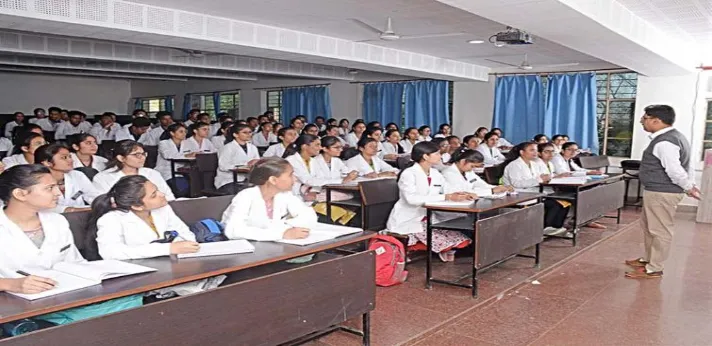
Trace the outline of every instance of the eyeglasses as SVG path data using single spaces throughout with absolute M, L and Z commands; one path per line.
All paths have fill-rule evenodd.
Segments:
M 239 133 L 247 135 L 251 135 L 252 133 L 252 131 L 242 131 Z
M 554 150 L 546 150 L 542 151 L 542 153 L 552 154 L 556 151 Z
M 132 156 L 133 156 L 137 158 L 145 158 L 149 155 L 148 154 L 147 152 L 138 152 L 134 153 L 131 153 L 127 155 Z

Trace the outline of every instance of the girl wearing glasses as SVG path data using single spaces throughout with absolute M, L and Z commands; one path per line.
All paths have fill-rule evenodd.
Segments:
M 10 168 L 17 165 L 26 164 L 34 164 L 34 154 L 37 148 L 46 144 L 46 142 L 43 136 L 34 132 L 25 132 L 17 139 L 16 144 L 11 156 L 3 158 L 2 161 L 6 169 Z
M 379 158 L 378 157 L 378 141 L 372 138 L 364 137 L 358 142 L 358 147 L 360 154 L 353 157 L 346 161 L 346 165 L 352 170 L 358 171 L 360 175 L 368 178 L 391 177 L 397 177 L 398 170 Z
M 68 147 L 61 142 L 56 142 L 51 144 L 41 146 L 35 152 L 35 162 L 49 168 L 51 174 L 56 181 L 59 189 L 62 194 L 59 198 L 57 205 L 53 210 L 60 213 L 65 212 L 71 212 L 88 210 L 90 204 L 98 194 L 89 178 L 81 172 L 73 170 L 73 164 L 71 155 Z
M 568 142 L 562 145 L 562 149 L 560 155 L 556 155 L 551 159 L 555 169 L 553 173 L 558 174 L 570 173 L 574 176 L 597 175 L 603 174 L 599 171 L 590 171 L 580 167 L 573 160 L 579 153 L 580 151 L 577 143 L 573 142 Z
M 252 166 L 260 157 L 257 147 L 250 143 L 252 136 L 252 131 L 248 124 L 234 124 L 226 134 L 226 144 L 218 153 L 218 167 L 217 174 L 215 178 L 215 187 L 223 192 L 227 192 L 234 193 L 233 178 L 233 174 L 232 170 L 239 166 Z M 245 175 L 239 174 L 236 181 L 241 182 L 245 180 Z
M 176 199 L 170 188 L 159 172 L 144 166 L 148 153 L 144 150 L 144 146 L 137 142 L 129 140 L 125 140 L 117 143 L 114 152 L 115 157 L 108 162 L 106 170 L 99 173 L 94 177 L 93 182 L 94 186 L 99 194 L 108 192 L 119 179 L 125 176 L 138 175 L 144 176 L 154 184 L 166 197 L 169 202 Z

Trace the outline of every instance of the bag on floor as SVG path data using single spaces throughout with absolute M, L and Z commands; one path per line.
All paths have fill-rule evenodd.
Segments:
M 201 220 L 190 226 L 190 231 L 194 233 L 198 243 L 207 243 L 212 242 L 225 241 L 229 239 L 224 235 L 224 227 L 221 223 L 214 219 L 207 218 Z
M 376 278 L 376 285 L 386 287 L 400 284 L 406 281 L 408 273 L 405 269 L 406 255 L 405 249 L 402 243 L 392 236 L 378 235 L 369 242 L 369 250 L 373 250 L 376 255 L 376 262 L 375 266 Z

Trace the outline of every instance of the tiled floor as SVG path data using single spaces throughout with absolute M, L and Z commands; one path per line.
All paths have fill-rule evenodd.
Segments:
M 673 251 L 666 265 L 664 279 L 639 281 L 623 278 L 626 269 L 623 260 L 642 255 L 642 237 L 637 223 L 638 211 L 631 209 L 624 212 L 622 224 L 618 226 L 610 219 L 602 221 L 610 227 L 607 231 L 584 228 L 576 248 L 568 240 L 547 240 L 542 247 L 542 266 L 537 270 L 530 259 L 515 258 L 482 274 L 479 299 L 472 299 L 467 289 L 435 285 L 432 290 L 424 290 L 424 262 L 409 266 L 410 276 L 406 285 L 378 289 L 376 310 L 372 314 L 372 345 L 699 345 L 712 345 L 712 266 L 708 265 L 712 260 L 712 226 L 694 223 L 693 214 L 678 213 Z M 453 278 L 470 272 L 467 260 L 463 259 L 453 264 L 438 263 L 434 270 L 438 275 Z M 322 346 L 359 345 L 359 338 L 343 333 L 333 333 L 311 344 Z

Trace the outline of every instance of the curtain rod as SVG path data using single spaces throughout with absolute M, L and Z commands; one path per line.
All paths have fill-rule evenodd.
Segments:
M 490 73 L 490 75 L 498 76 L 519 75 L 533 75 L 546 76 L 556 74 L 576 73 L 587 72 L 614 72 L 612 71 L 621 72 L 634 72 L 630 70 L 623 68 L 611 68 L 607 69 L 601 69 L 593 70 L 589 69 L 583 70 L 578 70 L 555 72 L 525 72 L 517 73 L 519 72 L 507 73 Z
M 382 83 L 393 83 L 408 82 L 417 81 L 436 80 L 434 79 L 426 78 L 422 78 L 420 79 L 410 79 L 398 80 L 378 81 L 362 81 L 350 82 L 350 84 L 363 84 Z
M 234 92 L 238 92 L 242 89 L 229 89 L 227 90 L 220 90 L 205 92 L 189 92 L 186 94 L 195 95 L 204 95 L 217 93 Z
M 318 84 L 303 85 L 293 86 L 288 86 L 274 87 L 254 88 L 251 90 L 281 90 L 293 88 L 313 87 L 322 86 L 328 86 L 332 84 L 330 83 L 322 83 Z

